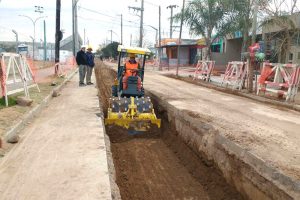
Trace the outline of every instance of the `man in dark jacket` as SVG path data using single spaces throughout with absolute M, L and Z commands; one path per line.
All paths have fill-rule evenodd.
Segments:
M 82 46 L 80 50 L 80 51 L 77 52 L 76 60 L 77 64 L 79 67 L 79 86 L 85 86 L 84 81 L 85 75 L 86 77 L 87 67 L 87 57 L 85 52 L 86 48 L 85 46 Z
M 86 79 L 87 85 L 93 85 L 92 81 L 91 83 L 91 78 L 93 70 L 93 68 L 95 65 L 94 60 L 94 56 L 92 52 L 92 47 L 89 46 L 87 49 L 86 56 L 87 54 L 87 72 Z

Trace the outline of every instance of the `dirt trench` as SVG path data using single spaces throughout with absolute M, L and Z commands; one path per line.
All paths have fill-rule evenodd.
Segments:
M 245 199 L 231 185 L 226 182 L 219 170 L 215 168 L 213 164 L 200 157 L 196 154 L 178 137 L 173 124 L 169 124 L 167 120 L 167 111 L 158 109 L 159 105 L 155 104 L 157 114 L 162 120 L 162 129 L 153 129 L 146 133 L 138 135 L 129 135 L 127 130 L 118 127 L 106 126 L 106 132 L 110 138 L 113 161 L 116 172 L 116 182 L 119 188 L 122 200 L 147 199 L 151 200 L 168 199 L 179 199 L 196 200 L 200 199 L 221 200 L 234 200 Z M 105 116 L 108 104 L 107 100 L 110 96 L 111 86 L 116 75 L 116 72 L 102 64 L 95 69 L 99 91 L 100 102 Z

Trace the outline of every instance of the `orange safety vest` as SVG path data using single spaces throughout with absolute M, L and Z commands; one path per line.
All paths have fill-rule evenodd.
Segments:
M 127 62 L 126 61 L 125 68 L 125 76 L 136 76 L 138 71 L 137 72 L 138 68 L 138 64 L 137 62 L 132 64 L 133 63 Z

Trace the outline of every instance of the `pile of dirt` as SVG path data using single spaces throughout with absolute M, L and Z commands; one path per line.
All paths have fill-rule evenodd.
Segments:
M 106 130 L 111 142 L 111 147 L 116 173 L 116 181 L 119 187 L 122 199 L 196 199 L 226 199 L 230 200 L 243 198 L 231 185 L 227 184 L 220 172 L 212 164 L 197 156 L 178 136 L 175 130 L 172 126 L 166 119 L 166 112 L 162 111 L 157 115 L 162 118 L 162 129 L 155 128 L 145 133 L 136 135 L 130 135 L 127 130 L 114 126 L 107 126 Z M 107 107 L 107 98 L 109 98 L 111 85 L 115 76 L 115 72 L 109 68 L 102 66 L 96 69 L 97 81 L 101 93 L 100 98 L 104 112 Z
M 105 115 L 105 117 L 107 113 L 106 112 L 108 108 L 109 104 L 108 106 L 109 101 L 108 100 L 111 96 L 111 88 L 113 84 L 117 74 L 115 71 L 105 66 L 103 62 L 97 62 L 95 68 L 95 72 L 96 80 L 98 88 L 98 96 L 100 100 L 101 105 Z

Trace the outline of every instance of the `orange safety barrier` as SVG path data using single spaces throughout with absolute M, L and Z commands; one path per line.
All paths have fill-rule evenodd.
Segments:
M 69 71 L 75 68 L 76 68 L 76 58 L 73 56 L 71 56 L 66 59 L 66 62 L 62 63 L 58 63 L 55 65 L 58 65 L 58 75 L 61 76 L 66 76 Z
M 211 74 L 214 69 L 215 63 L 215 61 L 206 61 L 198 60 L 198 62 L 196 66 L 196 69 L 194 73 L 194 77 L 193 80 L 198 79 L 204 80 L 208 82 L 210 81 Z
M 258 84 L 259 82 L 257 94 L 261 94 L 259 93 L 262 92 L 265 94 L 266 91 L 270 92 L 275 93 L 280 97 L 284 96 L 286 97 L 286 101 L 294 101 L 294 99 L 297 94 L 300 81 L 300 66 L 296 64 L 289 64 L 269 63 L 265 62 L 262 69 L 260 79 L 259 77 Z
M 26 63 L 31 71 L 33 80 L 36 81 L 36 75 L 37 69 L 32 58 L 28 57 L 23 57 L 25 62 L 24 63 L 25 65 Z
M 0 95 L 5 96 L 6 94 L 6 89 L 7 91 L 6 86 L 6 66 L 4 60 L 5 59 L 0 59 L 0 78 L 1 88 L 2 94 Z
M 29 88 L 34 87 L 36 87 L 39 92 L 40 92 L 40 90 L 34 78 L 34 76 L 27 59 L 21 55 L 20 54 L 10 53 L 3 53 L 0 55 L 1 65 L 0 72 L 1 86 L 2 94 L 5 98 L 5 102 L 7 107 L 8 105 L 8 95 L 14 94 L 18 92 L 24 91 L 26 97 L 29 97 Z
M 247 73 L 247 64 L 246 62 L 234 61 L 228 63 L 221 85 L 226 84 L 225 88 L 226 87 L 229 85 L 233 86 L 232 87 L 232 89 L 237 89 L 241 90 L 245 79 L 246 79 Z

